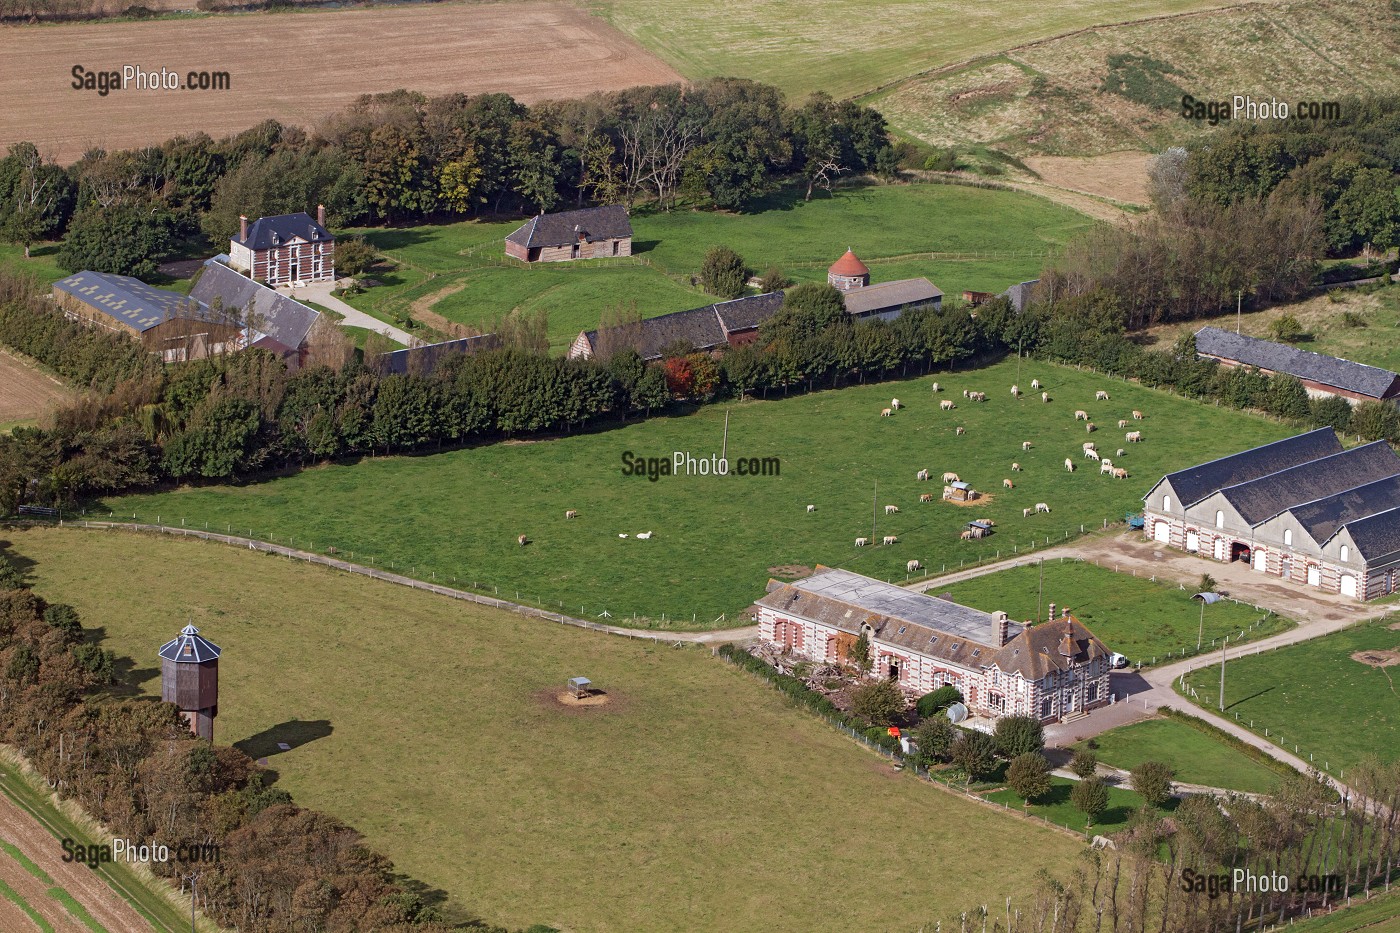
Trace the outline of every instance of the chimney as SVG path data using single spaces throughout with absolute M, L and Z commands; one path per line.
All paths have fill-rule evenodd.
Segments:
M 998 611 L 994 614 L 997 622 L 997 647 L 1005 646 L 1008 640 L 1009 628 L 1009 623 L 1007 613 Z
M 1052 620 L 1056 617 L 1056 604 L 1053 602 L 1049 602 L 1049 611 L 1047 619 Z
M 326 223 L 325 209 L 323 204 L 318 204 L 317 209 L 317 224 L 324 228 Z
M 1066 606 L 1062 608 L 1062 616 L 1065 620 L 1070 618 L 1070 608 Z
M 248 235 L 248 219 L 246 215 L 240 215 L 239 219 L 240 223 L 240 227 L 239 242 L 246 242 Z

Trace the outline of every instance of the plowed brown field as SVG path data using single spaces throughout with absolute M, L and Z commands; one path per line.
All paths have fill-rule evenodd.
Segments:
M 39 419 L 59 402 L 69 397 L 70 391 L 58 381 L 41 371 L 32 363 L 12 355 L 0 348 L 0 424 Z
M 0 125 L 0 150 L 18 140 L 29 140 L 64 163 L 75 160 L 89 147 L 121 148 L 157 143 L 171 136 L 202 130 L 216 137 L 250 127 L 269 117 L 305 127 L 362 95 L 404 88 L 430 94 L 504 92 L 526 102 L 681 80 L 675 71 L 600 19 L 563 3 L 455 4 L 399 8 L 217 16 L 197 19 L 0 28 L 0 85 L 6 97 Z M 106 95 L 71 88 L 75 64 L 89 71 L 121 71 L 124 64 L 159 73 L 163 66 L 183 77 L 190 71 L 229 72 L 230 90 L 116 90 Z

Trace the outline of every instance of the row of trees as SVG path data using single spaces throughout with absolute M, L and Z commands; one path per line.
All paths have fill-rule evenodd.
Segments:
M 62 796 L 72 799 L 117 836 L 167 846 L 213 844 L 219 860 L 200 866 L 199 907 L 220 925 L 252 933 L 382 931 L 386 933 L 440 933 L 468 928 L 486 933 L 507 933 L 484 923 L 449 926 L 438 921 L 437 912 L 395 874 L 392 863 L 366 847 L 358 833 L 328 815 L 296 806 L 286 792 L 268 784 L 266 773 L 238 749 L 212 745 L 193 736 L 173 704 L 110 696 L 105 690 L 113 682 L 114 656 L 95 644 L 97 630 L 85 628 L 72 607 L 48 603 L 32 592 L 7 555 L 0 554 L 0 740 L 20 750 Z M 172 879 L 183 866 L 156 862 L 151 869 Z
M 201 134 L 172 138 L 160 146 L 118 151 L 92 150 L 66 169 L 44 159 L 32 143 L 16 143 L 0 162 L 0 238 L 23 245 L 67 235 L 58 259 L 64 267 L 146 276 L 181 237 L 203 233 L 218 245 L 238 231 L 238 218 L 291 213 L 324 203 L 333 225 L 397 223 L 511 211 L 542 212 L 570 204 L 649 201 L 666 210 L 680 200 L 730 209 L 742 207 L 794 174 L 808 179 L 808 193 L 842 173 L 895 172 L 897 159 L 886 137 L 884 117 L 871 108 L 818 95 L 791 107 L 777 88 L 748 80 L 715 78 L 689 86 L 651 86 L 527 106 L 503 94 L 426 96 L 404 90 L 364 96 L 309 130 L 268 122 L 218 141 Z

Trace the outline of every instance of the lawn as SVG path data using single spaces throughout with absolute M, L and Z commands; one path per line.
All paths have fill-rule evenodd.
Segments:
M 1204 650 L 1227 634 L 1236 637 L 1242 629 L 1253 639 L 1291 628 L 1291 624 L 1273 615 L 1260 612 L 1251 606 L 1223 600 L 1201 611 L 1201 601 L 1192 599 L 1193 591 L 1121 573 L 1083 561 L 1056 559 L 1037 566 L 1018 567 L 986 575 L 939 590 L 949 592 L 958 602 L 988 611 L 1005 610 L 1013 619 L 1030 620 L 1047 617 L 1049 603 L 1068 608 L 1110 648 L 1136 663 L 1151 664 L 1171 653 L 1180 658 L 1183 648 L 1193 652 L 1204 620 Z M 1041 570 L 1043 574 L 1043 602 L 1041 598 Z
M 1322 917 L 1297 923 L 1290 927 L 1291 933 L 1400 933 L 1400 894 L 1383 895 L 1377 890 L 1370 901 L 1357 900 L 1344 910 Z
M 1165 762 L 1174 769 L 1176 781 L 1255 793 L 1269 793 L 1279 783 L 1281 776 L 1271 769 L 1185 723 L 1167 719 L 1153 719 L 1110 730 L 1096 737 L 1096 754 L 1102 763 L 1127 771 L 1148 760 Z
M 619 623 L 640 616 L 688 627 L 731 626 L 781 567 L 827 564 L 882 578 L 904 580 L 907 560 L 917 559 L 932 571 L 1045 545 L 1122 518 L 1163 473 L 1286 436 L 1291 430 L 1276 422 L 1063 367 L 1011 359 L 978 371 L 936 374 L 945 391 L 934 397 L 929 377 L 727 405 L 556 439 L 502 443 L 429 455 L 374 458 L 313 468 L 285 478 L 114 498 L 93 510 L 148 521 L 232 530 L 322 550 L 328 547 L 427 579 L 466 584 L 596 618 L 604 609 Z M 698 459 L 719 454 L 728 413 L 728 458 L 779 457 L 780 476 L 623 475 L 623 456 L 669 458 L 678 450 Z M 1106 451 L 1123 442 L 1112 421 L 1142 409 L 1144 443 L 1124 445 L 1128 482 L 1101 475 L 1079 453 L 1085 433 L 1072 411 L 1082 404 L 1106 425 L 1096 436 Z M 937 477 L 952 470 L 987 494 L 968 507 L 938 501 L 941 486 L 915 480 L 921 467 Z M 998 522 L 996 533 L 981 541 L 959 540 L 967 520 L 986 517 Z M 1042 380 L 1055 401 L 1010 398 L 1008 388 Z M 854 538 L 897 535 L 897 545 L 855 548 Z M 878 416 L 895 396 L 907 405 L 893 419 Z M 985 404 L 965 401 L 964 389 L 987 391 Z M 873 505 L 898 505 L 899 514 L 872 516 Z M 1093 404 L 1095 389 L 1112 389 L 1113 402 Z M 1067 455 L 1085 467 L 1071 474 L 1062 465 Z M 955 411 L 939 411 L 939 397 L 957 400 Z M 1053 512 L 1022 518 L 1039 501 Z M 652 530 L 652 540 L 621 536 Z M 1001 479 L 1013 476 L 1017 488 L 1004 490 Z
M 863 4 L 847 0 L 818 4 L 796 3 L 791 0 L 689 4 L 675 0 L 599 0 L 591 8 L 690 79 L 717 76 L 741 76 L 776 84 L 796 99 L 818 89 L 838 98 L 859 94 L 889 82 L 952 63 L 1093 25 L 1218 6 L 1201 0 L 1066 0 L 1052 4 L 989 3 L 888 0 Z
M 1082 849 L 1073 839 L 1021 823 L 902 774 L 768 687 L 699 649 L 680 649 L 592 633 L 214 544 L 111 532 L 39 529 L 7 533 L 11 551 L 35 562 L 27 570 L 42 597 L 72 603 L 120 657 L 126 678 L 150 696 L 159 693 L 155 649 L 189 619 L 223 649 L 216 739 L 265 755 L 296 800 L 346 819 L 404 872 L 445 893 L 453 917 L 471 913 L 515 929 L 538 922 L 573 931 L 907 929 L 983 901 L 1025 894 L 1039 868 L 1057 869 Z M 606 707 L 563 709 L 556 699 L 567 677 L 583 673 L 608 693 Z M 856 804 L 895 814 L 898 819 L 851 819 Z M 958 865 L 929 884 L 928 865 Z M 829 897 L 834 879 L 850 879 L 839 897 Z
M 951 297 L 968 290 L 997 292 L 1039 274 L 1047 255 L 1092 223 L 1081 214 L 1038 197 L 1017 192 L 952 185 L 918 184 L 844 187 L 806 202 L 791 186 L 755 204 L 745 213 L 682 210 L 634 214 L 634 258 L 525 267 L 504 264 L 501 241 L 519 221 L 343 231 L 364 237 L 398 265 L 372 273 L 383 284 L 346 299 L 358 308 L 392 323 L 409 317 L 442 331 L 447 320 L 484 330 L 512 309 L 548 312 L 551 348 L 562 352 L 581 330 L 593 329 L 608 307 L 634 307 L 645 318 L 701 306 L 715 300 L 689 284 L 709 248 L 720 243 L 734 248 L 757 273 L 776 265 L 797 281 L 824 281 L 827 267 L 849 247 L 872 264 L 872 282 L 926 276 Z
M 1025 808 L 1025 812 L 1077 831 L 1084 831 L 1087 817 L 1069 802 L 1076 781 L 1053 775 L 1051 791 L 1045 797 Z M 1134 812 L 1145 804 L 1140 795 L 1126 788 L 1109 785 L 1109 806 L 1093 823 L 1094 834 L 1106 834 L 1126 828 Z M 1022 797 L 1007 788 L 983 795 L 987 799 L 1011 808 L 1022 809 Z M 1176 802 L 1173 798 L 1162 809 L 1169 811 L 1175 809 Z
M 1296 745 L 1305 761 L 1311 753 L 1319 766 L 1328 765 L 1333 772 L 1351 767 L 1370 753 L 1389 761 L 1400 758 L 1400 697 L 1395 688 L 1400 667 L 1378 668 L 1353 660 L 1351 654 L 1369 649 L 1382 651 L 1400 648 L 1400 630 L 1390 628 L 1388 620 L 1356 626 L 1330 635 L 1228 663 L 1226 671 L 1226 713 L 1262 736 L 1267 727 L 1268 738 L 1291 752 Z M 1215 710 L 1219 695 L 1219 666 L 1208 666 L 1187 677 L 1187 684 L 1198 692 L 1200 706 Z

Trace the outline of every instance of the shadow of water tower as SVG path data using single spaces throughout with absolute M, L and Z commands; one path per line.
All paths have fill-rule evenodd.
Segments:
M 214 720 L 218 711 L 218 665 L 221 649 L 200 635 L 198 629 L 189 623 L 182 630 L 180 635 L 160 648 L 161 668 L 162 700 L 176 705 L 194 733 L 204 739 L 212 741 Z

